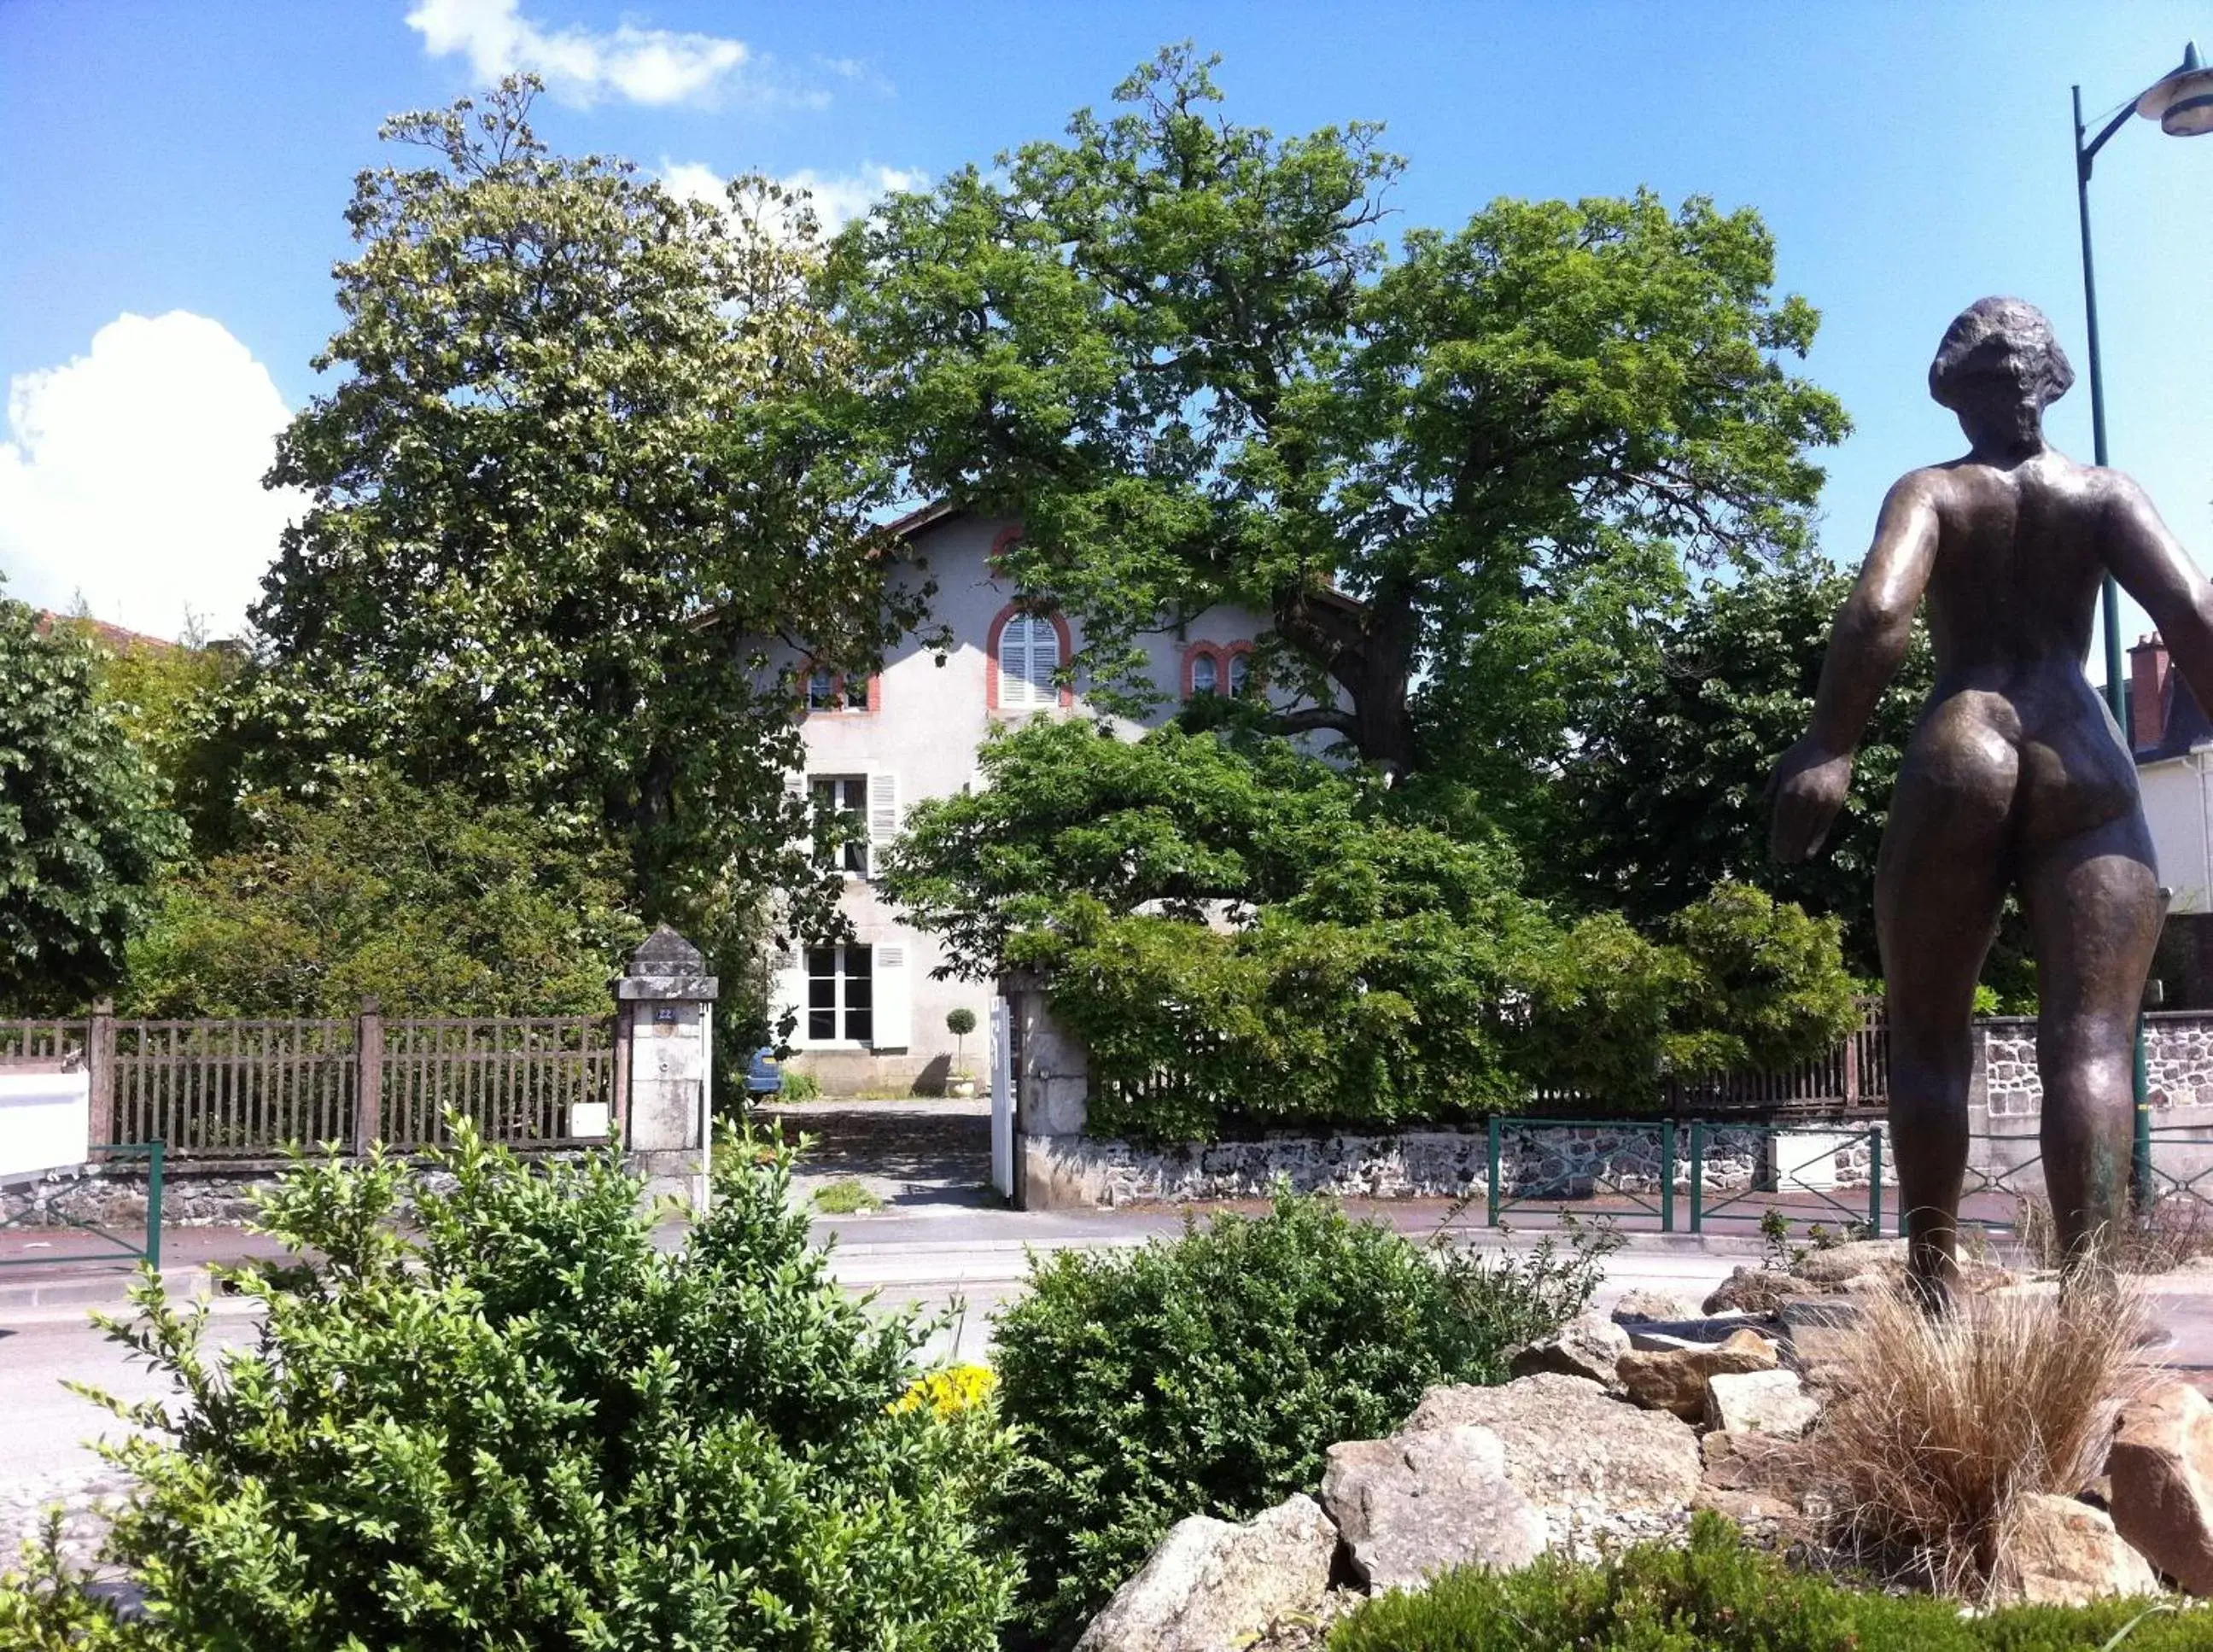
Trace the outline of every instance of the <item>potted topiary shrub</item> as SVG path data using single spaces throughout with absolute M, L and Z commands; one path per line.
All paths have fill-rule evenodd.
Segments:
M 977 1082 L 974 1075 L 966 1070 L 965 1061 L 965 1037 L 977 1027 L 977 1020 L 973 1011 L 965 1007 L 957 1007 L 948 1012 L 946 1018 L 946 1027 L 956 1038 L 956 1059 L 948 1076 L 948 1094 L 958 1099 L 971 1099 L 976 1094 Z

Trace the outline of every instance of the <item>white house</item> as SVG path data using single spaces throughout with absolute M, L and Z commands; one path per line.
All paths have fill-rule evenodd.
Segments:
M 2172 664 L 2164 642 L 2155 634 L 2142 638 L 2131 650 L 2128 695 L 2131 741 L 2161 883 L 2173 893 L 2155 973 L 2161 983 L 2164 1006 L 2173 1009 L 2213 1008 L 2213 722 Z
M 814 1074 L 834 1092 L 936 1090 L 943 1084 L 957 1050 L 945 1018 L 957 1006 L 973 1012 L 978 1030 L 966 1036 L 966 1063 L 980 1078 L 987 1070 L 990 983 L 932 978 L 945 955 L 936 939 L 904 925 L 875 888 L 872 863 L 915 801 L 956 794 L 978 777 L 977 751 L 991 728 L 1036 717 L 1091 716 L 1080 689 L 1057 685 L 1054 672 L 1082 643 L 1074 619 L 1027 611 L 1014 582 L 994 568 L 995 554 L 1019 535 L 1019 525 L 938 505 L 915 512 L 894 526 L 919 571 L 936 582 L 930 619 L 949 629 L 953 643 L 945 656 L 911 637 L 888 653 L 881 672 L 864 685 L 841 681 L 827 672 L 804 672 L 806 772 L 789 780 L 835 806 L 866 814 L 870 844 L 845 850 L 848 887 L 841 903 L 856 937 L 844 945 L 796 945 L 774 961 L 771 1016 L 796 1012 L 792 1069 Z M 1151 676 L 1167 702 L 1151 721 L 1166 722 L 1192 694 L 1242 689 L 1262 619 L 1227 607 L 1209 611 L 1176 632 L 1144 638 Z M 1116 719 L 1133 736 L 1142 725 Z

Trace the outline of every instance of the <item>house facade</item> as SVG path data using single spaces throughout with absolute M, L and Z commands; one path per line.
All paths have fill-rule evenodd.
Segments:
M 2173 666 L 2164 642 L 2155 633 L 2141 639 L 2131 651 L 2128 695 L 2130 732 L 2144 809 L 2155 847 L 2159 881 L 2173 895 L 2153 977 L 2160 982 L 2161 1001 L 2166 1009 L 2213 1009 L 2213 722 Z
M 979 1081 L 988 1077 L 990 983 L 933 978 L 945 954 L 936 938 L 908 927 L 878 892 L 875 865 L 915 802 L 954 795 L 978 781 L 978 750 L 991 730 L 1040 717 L 1093 717 L 1080 682 L 1064 687 L 1054 674 L 1084 642 L 1075 618 L 1031 611 L 995 556 L 1019 534 L 1019 524 L 939 506 L 919 510 L 896 525 L 915 577 L 936 581 L 931 619 L 951 632 L 945 655 L 911 637 L 888 652 L 879 674 L 865 684 L 847 682 L 797 662 L 807 768 L 787 781 L 824 803 L 865 816 L 869 843 L 841 851 L 846 886 L 840 906 L 853 927 L 850 943 L 808 944 L 802 937 L 772 960 L 771 1021 L 789 1010 L 796 1017 L 790 1069 L 814 1075 L 832 1094 L 937 1092 L 960 1058 Z M 1241 691 L 1264 620 L 1250 612 L 1220 607 L 1176 631 L 1144 637 L 1149 674 L 1165 701 L 1148 722 L 1113 719 L 1127 736 L 1171 717 L 1192 694 Z M 956 1039 L 945 1021 L 959 1007 L 974 1014 L 977 1030 Z

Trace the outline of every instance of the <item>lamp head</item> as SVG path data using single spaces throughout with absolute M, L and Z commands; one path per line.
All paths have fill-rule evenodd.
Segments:
M 2137 103 L 2137 111 L 2143 119 L 2159 120 L 2163 131 L 2171 136 L 2189 137 L 2213 132 L 2213 70 L 2204 67 L 2195 41 L 2187 44 L 2181 64 L 2141 95 Z

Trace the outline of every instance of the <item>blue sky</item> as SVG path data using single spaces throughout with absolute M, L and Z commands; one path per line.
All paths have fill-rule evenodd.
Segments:
M 82 590 L 96 613 L 174 635 L 189 604 L 218 632 L 235 628 L 289 503 L 253 488 L 273 429 L 317 388 L 309 360 L 335 326 L 329 265 L 349 251 L 342 216 L 355 172 L 380 160 L 375 129 L 387 113 L 445 103 L 510 64 L 546 66 L 556 82 L 538 124 L 556 148 L 623 152 L 652 170 L 806 174 L 833 204 L 862 199 L 887 177 L 932 176 L 1060 127 L 1161 43 L 1189 38 L 1221 54 L 1232 116 L 1285 131 L 1375 118 L 1411 166 L 1393 198 L 1405 224 L 1455 224 L 1492 197 L 1699 192 L 1760 209 L 1779 239 L 1782 285 L 1808 296 L 1826 319 L 1806 372 L 1844 398 L 1858 430 L 1829 460 L 1823 542 L 1840 559 L 1857 558 L 1884 488 L 1903 469 L 1958 452 L 1957 427 L 1924 396 L 1926 363 L 1948 319 L 1984 292 L 2018 292 L 2049 309 L 2085 381 L 2051 415 L 2055 441 L 2086 460 L 2091 445 L 2068 99 L 2077 81 L 2091 112 L 2109 110 L 2169 69 L 2190 35 L 2213 48 L 2213 3 L 1612 4 L 789 5 L 582 0 L 0 1 L 0 369 L 9 405 L 0 435 L 0 562 L 16 595 L 53 603 Z M 2108 146 L 2093 186 L 2112 458 L 2138 475 L 2202 564 L 2213 550 L 2213 140 L 2175 141 L 2137 120 Z

